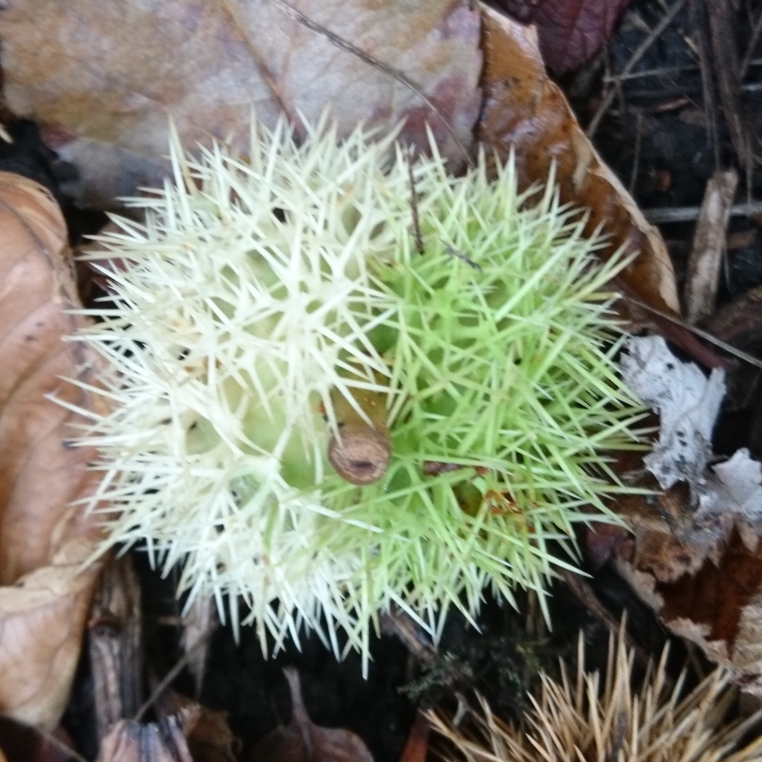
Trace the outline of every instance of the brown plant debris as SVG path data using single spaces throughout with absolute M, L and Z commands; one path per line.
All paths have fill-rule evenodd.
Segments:
M 251 751 L 247 758 L 251 762 L 373 762 L 373 758 L 364 743 L 356 734 L 344 729 L 321 728 L 313 724 L 309 718 L 302 697 L 298 672 L 293 668 L 283 670 L 290 688 L 292 704 L 292 715 L 289 725 L 279 727 L 267 734 Z
M 210 709 L 171 689 L 165 692 L 156 702 L 156 710 L 161 717 L 189 717 L 184 727 L 184 733 L 193 762 L 234 762 L 238 757 L 237 753 L 240 749 L 240 742 L 233 734 L 228 724 L 226 713 Z
M 718 171 L 708 181 L 688 263 L 684 296 L 686 319 L 689 323 L 696 323 L 712 315 L 714 311 L 721 267 L 726 251 L 727 227 L 738 181 L 738 174 L 733 169 L 726 171 Z
M 543 675 L 540 695 L 532 700 L 533 706 L 522 728 L 514 728 L 501 722 L 482 700 L 482 715 L 475 718 L 475 729 L 471 733 L 455 728 L 449 720 L 440 715 L 431 715 L 433 726 L 454 746 L 456 753 L 447 755 L 446 759 L 470 762 L 576 762 L 580 760 L 617 760 L 621 762 L 664 762 L 669 759 L 684 762 L 715 762 L 726 759 L 736 762 L 750 762 L 762 759 L 762 735 L 746 743 L 745 736 L 760 718 L 756 716 L 744 723 L 725 723 L 734 692 L 728 689 L 729 675 L 722 669 L 715 670 L 686 696 L 681 677 L 673 687 L 666 673 L 666 650 L 657 665 L 650 668 L 639 689 L 633 686 L 633 652 L 627 650 L 622 641 L 610 641 L 608 663 L 605 676 L 584 670 L 583 642 L 581 637 L 576 675 L 570 675 L 562 665 L 562 679 L 558 683 Z
M 715 369 L 708 380 L 694 365 L 681 362 L 669 353 L 661 337 L 632 339 L 628 344 L 629 355 L 622 363 L 625 379 L 637 394 L 661 414 L 659 441 L 643 462 L 663 490 L 650 495 L 622 497 L 613 508 L 634 532 L 631 538 L 623 529 L 618 539 L 609 532 L 601 544 L 594 534 L 586 539 L 597 556 L 611 553 L 621 574 L 673 632 L 697 643 L 709 658 L 729 668 L 732 675 L 749 692 L 762 694 L 762 510 L 762 465 L 741 448 L 723 462 L 717 462 L 711 448 L 711 435 L 724 391 L 723 373 Z M 658 487 L 654 480 L 643 484 L 650 488 Z
M 514 152 L 520 182 L 525 186 L 546 181 L 553 169 L 562 202 L 589 209 L 587 229 L 591 234 L 601 226 L 610 236 L 610 246 L 601 253 L 607 257 L 620 248 L 636 256 L 616 279 L 616 286 L 628 299 L 629 307 L 624 307 L 631 319 L 652 324 L 658 331 L 705 364 L 714 367 L 721 364 L 718 358 L 705 348 L 687 328 L 674 321 L 680 311 L 673 267 L 665 244 L 658 230 L 649 223 L 614 173 L 605 165 L 577 122 L 561 89 L 548 78 L 539 50 L 536 32 L 482 4 L 485 64 L 482 79 L 485 103 L 477 130 L 479 140 L 496 151 L 503 160 Z M 651 310 L 646 313 L 635 306 L 638 302 Z
M 96 731 L 99 740 L 103 740 L 117 721 L 134 716 L 140 705 L 143 688 L 143 667 L 141 591 L 131 555 L 108 560 L 99 581 L 88 622 L 88 649 L 92 679 L 93 699 L 97 724 Z
M 10 173 L 0 173 L 0 430 L 0 677 L 0 714 L 46 730 L 54 727 L 63 711 L 78 658 L 97 566 L 81 571 L 81 564 L 93 553 L 97 531 L 92 521 L 70 503 L 92 491 L 98 477 L 86 468 L 94 453 L 88 448 L 73 448 L 67 443 L 75 427 L 87 421 L 59 403 L 95 410 L 91 393 L 61 379 L 69 376 L 88 383 L 93 359 L 79 343 L 62 341 L 62 337 L 73 334 L 84 319 L 68 311 L 79 306 L 67 257 L 65 220 L 50 193 L 37 183 Z
M 145 725 L 129 720 L 121 720 L 115 724 L 103 742 L 96 762 L 196 762 L 191 755 L 188 746 L 187 734 L 197 721 L 199 708 L 197 707 L 183 710 L 175 716 L 162 719 L 155 723 Z

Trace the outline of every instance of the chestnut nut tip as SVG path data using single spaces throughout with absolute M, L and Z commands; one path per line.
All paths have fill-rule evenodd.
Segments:
M 391 448 L 388 435 L 384 432 L 365 426 L 346 426 L 341 428 L 341 437 L 332 436 L 328 446 L 328 460 L 338 474 L 349 483 L 360 486 L 371 484 L 381 479 L 388 469 L 391 457 Z

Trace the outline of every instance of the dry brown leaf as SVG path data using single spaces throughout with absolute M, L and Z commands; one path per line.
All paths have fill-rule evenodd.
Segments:
M 478 88 L 480 17 L 466 0 L 433 0 L 425 3 L 330 0 L 238 0 L 234 2 L 188 0 L 159 4 L 89 0 L 40 0 L 34 3 L 14 3 L 0 13 L 5 95 L 10 109 L 48 125 L 47 137 L 55 141 L 62 158 L 75 162 L 82 173 L 84 200 L 108 206 L 116 196 L 134 194 L 137 185 L 157 185 L 160 158 L 167 153 L 168 115 L 172 116 L 186 146 L 210 137 L 248 139 L 251 108 L 269 126 L 284 111 L 297 123 L 299 112 L 314 122 L 329 104 L 343 131 L 351 130 L 359 122 L 384 126 L 406 118 L 405 137 L 420 145 L 427 145 L 424 124 L 428 120 L 446 155 L 461 163 L 464 157 L 443 123 L 414 91 L 288 15 L 287 5 L 385 65 L 401 72 L 435 104 L 463 145 L 469 146 L 481 99 Z
M 66 227 L 56 202 L 42 186 L 14 174 L 0 173 L 0 406 L 0 676 L 0 714 L 49 730 L 56 724 L 64 707 L 76 664 L 96 568 L 80 573 L 81 565 L 92 552 L 95 532 L 92 522 L 68 504 L 92 490 L 96 477 L 86 467 L 94 452 L 67 445 L 74 424 L 84 422 L 48 397 L 55 397 L 91 410 L 91 395 L 61 379 L 68 376 L 88 380 L 87 357 L 79 344 L 62 342 L 62 336 L 72 334 L 83 319 L 65 312 L 78 304 L 66 256 Z
M 235 762 L 236 756 L 234 751 L 240 744 L 230 729 L 225 712 L 215 711 L 202 706 L 198 719 L 190 730 L 188 737 L 188 743 L 194 762 Z
M 122 720 L 115 724 L 103 742 L 96 762 L 195 762 L 189 751 L 186 735 L 196 721 L 199 709 L 197 705 L 195 707 L 182 710 L 175 716 L 162 719 L 157 723 L 143 725 L 130 720 Z
M 321 728 L 315 725 L 310 720 L 303 702 L 298 674 L 295 669 L 290 668 L 284 670 L 291 691 L 292 713 L 290 725 L 279 727 L 269 733 L 252 749 L 247 758 L 251 762 L 373 762 L 373 757 L 363 742 L 356 734 L 344 729 Z
M 512 147 L 515 152 L 520 177 L 526 185 L 546 179 L 554 163 L 562 202 L 585 206 L 590 210 L 588 229 L 592 233 L 601 223 L 612 237 L 610 251 L 624 245 L 628 251 L 640 250 L 639 257 L 622 273 L 621 280 L 647 303 L 662 310 L 676 313 L 680 310 L 672 265 L 666 246 L 657 229 L 649 224 L 619 180 L 603 162 L 578 124 L 560 88 L 548 78 L 539 50 L 536 31 L 513 21 L 483 4 L 485 68 L 482 83 L 486 100 L 478 131 L 480 140 L 498 151 L 501 156 L 507 156 Z
M 665 244 L 657 228 L 649 223 L 614 173 L 604 164 L 580 127 L 560 88 L 547 77 L 534 28 L 522 26 L 482 3 L 484 66 L 482 85 L 485 101 L 477 132 L 479 140 L 497 151 L 504 158 L 514 148 L 520 180 L 526 185 L 545 181 L 554 165 L 561 201 L 589 209 L 587 232 L 592 233 L 602 224 L 611 244 L 602 252 L 605 257 L 620 247 L 638 255 L 616 280 L 616 288 L 628 298 L 621 308 L 633 321 L 652 324 L 660 334 L 671 340 L 708 367 L 727 366 L 726 362 L 704 346 L 689 330 L 670 319 L 679 316 L 680 307 L 672 264 Z M 645 312 L 634 303 L 638 301 L 652 309 Z
M 171 689 L 167 689 L 157 698 L 154 707 L 159 716 L 181 716 L 183 712 L 188 713 L 189 721 L 185 724 L 184 733 L 193 762 L 236 762 L 236 752 L 240 746 L 240 741 L 233 734 L 227 722 L 227 713 L 210 709 Z
M 711 660 L 730 668 L 736 680 L 749 692 L 762 696 L 762 544 L 756 531 L 751 531 L 731 514 L 719 514 L 710 521 L 694 520 L 686 485 L 680 484 L 659 495 L 646 499 L 633 496 L 620 501 L 616 509 L 634 530 L 634 536 L 619 539 L 613 556 L 617 569 L 639 595 L 658 615 L 671 631 L 696 643 Z
M 497 0 L 496 5 L 505 9 L 523 23 L 537 25 L 540 44 L 545 62 L 555 71 L 562 72 L 575 68 L 594 56 L 609 39 L 615 23 L 631 0 Z
M 712 451 L 711 436 L 725 390 L 723 370 L 713 370 L 709 378 L 693 364 L 682 362 L 671 353 L 661 337 L 630 338 L 621 361 L 623 377 L 631 390 L 661 416 L 658 441 L 651 452 L 627 470 L 632 474 L 649 471 L 641 486 L 654 491 L 654 495 L 620 497 L 612 507 L 634 532 L 630 537 L 622 526 L 586 536 L 587 551 L 599 562 L 610 556 L 633 588 L 672 631 L 697 643 L 709 658 L 732 669 L 735 678 L 750 691 L 762 693 L 762 467 L 745 448 L 737 451 L 729 459 L 718 463 Z

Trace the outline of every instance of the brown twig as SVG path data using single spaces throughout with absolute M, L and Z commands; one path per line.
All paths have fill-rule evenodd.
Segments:
M 704 196 L 701 215 L 696 226 L 690 255 L 687 263 L 683 299 L 685 309 L 686 321 L 691 324 L 697 323 L 714 313 L 722 263 L 725 258 L 727 229 L 732 203 L 738 182 L 738 173 L 732 169 L 727 171 L 716 171 L 707 183 Z
M 762 32 L 762 12 L 761 10 L 756 21 L 754 22 L 752 34 L 745 54 L 739 68 L 739 77 L 742 81 L 748 72 L 748 69 L 751 64 L 756 45 Z
M 408 156 L 408 168 L 411 196 L 411 202 L 412 218 L 416 247 L 419 254 L 424 254 L 424 246 L 421 231 L 418 213 L 418 200 L 413 171 L 412 160 L 411 156 Z
M 701 216 L 701 206 L 688 206 L 686 207 L 671 207 L 644 209 L 643 213 L 647 221 L 653 224 L 660 224 L 695 221 Z M 735 217 L 762 214 L 762 201 L 753 201 L 748 203 L 733 204 L 730 208 L 730 216 Z
M 663 77 L 671 74 L 686 73 L 697 71 L 699 70 L 699 66 L 695 64 L 689 64 L 680 66 L 666 66 L 653 69 L 636 72 L 632 72 L 615 76 L 604 76 L 603 81 L 607 84 L 636 80 L 637 79 L 653 77 Z
M 634 156 L 633 161 L 630 180 L 628 189 L 631 195 L 633 194 L 639 169 L 642 137 L 642 130 L 643 114 L 641 109 L 637 109 L 636 126 L 636 130 Z
M 707 27 L 706 15 L 703 0 L 691 0 L 691 15 L 692 25 L 698 40 L 696 53 L 699 59 L 704 110 L 708 133 L 709 142 L 712 147 L 715 171 L 720 169 L 720 147 L 714 79 L 712 75 L 712 68 L 709 61 L 710 42 Z
M 476 262 L 471 259 L 465 254 L 461 252 L 454 249 L 449 245 L 445 245 L 445 251 L 448 255 L 456 258 L 462 261 L 467 264 L 471 267 L 479 272 L 482 272 L 482 267 Z

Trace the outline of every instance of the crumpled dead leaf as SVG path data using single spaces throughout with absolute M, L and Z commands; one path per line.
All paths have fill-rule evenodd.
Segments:
M 84 421 L 52 400 L 52 396 L 87 409 L 96 409 L 89 393 L 62 380 L 66 376 L 89 380 L 88 356 L 80 344 L 62 342 L 62 336 L 72 334 L 83 318 L 65 312 L 78 305 L 73 280 L 66 257 L 66 228 L 59 208 L 49 192 L 35 182 L 10 173 L 0 173 L 0 398 L 0 676 L 0 714 L 47 730 L 54 727 L 63 711 L 80 650 L 82 633 L 97 567 L 81 572 L 81 565 L 92 552 L 96 531 L 92 522 L 69 504 L 92 489 L 98 477 L 86 467 L 94 452 L 85 448 L 71 448 L 67 443 L 74 426 Z
M 627 500 L 616 508 L 634 530 L 634 536 L 620 538 L 613 559 L 618 571 L 672 632 L 697 644 L 709 659 L 730 668 L 735 680 L 748 692 L 762 696 L 762 544 L 757 531 L 751 532 L 734 513 L 702 515 L 690 522 L 686 518 L 687 491 L 675 486 L 649 504 Z
M 718 510 L 721 506 L 727 510 L 730 505 L 733 512 L 743 516 L 751 522 L 762 518 L 762 464 L 752 459 L 749 452 L 745 447 L 735 452 L 728 461 L 713 466 L 712 470 L 717 478 L 719 487 L 713 494 L 709 493 L 702 495 L 702 507 L 706 510 Z M 720 488 L 724 491 L 724 495 L 720 492 Z
M 618 570 L 671 631 L 698 644 L 709 658 L 730 668 L 736 680 L 748 691 L 762 695 L 762 465 L 751 458 L 747 450 L 739 450 L 727 461 L 706 467 L 712 456 L 709 439 L 724 388 L 719 370 L 707 378 L 669 354 L 660 337 L 630 340 L 637 348 L 631 370 L 637 371 L 634 390 L 660 410 L 663 417 L 658 447 L 645 463 L 668 488 L 647 497 L 632 495 L 621 498 L 612 507 L 634 531 L 631 537 L 623 527 L 589 535 L 586 544 L 593 554 L 611 555 Z M 681 378 L 687 384 L 685 389 L 675 389 Z M 691 416 L 681 403 L 687 399 Z
M 229 4 L 182 0 L 158 5 L 77 0 L 40 0 L 34 3 L 12 3 L 0 12 L 0 37 L 3 47 L 4 96 L 11 110 L 47 125 L 46 138 L 65 160 L 73 162 L 82 173 L 79 201 L 99 206 L 111 206 L 117 196 L 134 195 L 138 186 L 157 186 L 168 144 L 168 115 L 172 116 L 184 145 L 232 136 L 244 151 L 253 108 L 259 120 L 271 126 L 283 110 L 296 124 L 300 113 L 314 123 L 328 104 L 344 133 L 360 122 L 385 127 L 406 119 L 405 138 L 420 146 L 428 145 L 424 125 L 428 121 L 445 155 L 461 165 L 465 158 L 444 123 L 414 91 L 290 15 L 289 6 L 388 67 L 404 74 L 438 109 L 462 144 L 469 147 L 481 100 L 478 88 L 480 17 L 466 0 L 433 0 L 425 3 L 330 0 L 241 0 Z
M 726 390 L 723 369 L 714 368 L 708 379 L 695 364 L 678 362 L 662 337 L 642 337 L 629 340 L 621 362 L 622 375 L 628 386 L 650 407 L 659 414 L 660 422 L 659 440 L 644 460 L 644 464 L 665 490 L 679 481 L 686 481 L 691 486 L 692 494 L 696 494 L 712 452 L 711 435 Z
M 185 0 L 164 7 L 157 21 L 155 11 L 130 3 L 117 12 L 110 4 L 79 0 L 63 5 L 44 0 L 33 9 L 18 3 L 0 13 L 7 100 L 15 112 L 45 121 L 47 138 L 82 171 L 82 202 L 109 207 L 116 197 L 132 194 L 137 185 L 158 186 L 162 167 L 157 158 L 166 152 L 167 114 L 172 114 L 184 143 L 231 136 L 245 142 L 252 103 L 259 118 L 270 125 L 282 110 L 298 123 L 299 112 L 314 121 L 328 103 L 345 131 L 360 121 L 383 126 L 405 117 L 404 138 L 425 145 L 424 124 L 428 122 L 454 169 L 465 159 L 442 121 L 443 116 L 464 147 L 472 144 L 471 130 L 482 103 L 478 138 L 505 156 L 514 145 L 523 182 L 545 181 L 554 161 L 563 201 L 590 208 L 590 233 L 603 222 L 611 236 L 611 252 L 618 246 L 642 252 L 621 276 L 621 288 L 656 309 L 675 315 L 679 307 L 671 262 L 658 231 L 648 223 L 614 174 L 603 164 L 576 121 L 560 89 L 548 79 L 534 30 L 512 21 L 486 6 L 474 11 L 465 0 L 412 4 L 301 0 L 244 0 L 234 5 L 199 4 L 197 0 Z M 661 331 L 709 364 L 717 360 L 689 333 L 652 314 Z M 482 54 L 479 48 L 480 19 L 485 59 L 483 104 L 477 82 Z M 399 80 L 406 79 L 427 96 L 428 103 Z M 549 9 L 557 0 L 546 0 L 542 10 Z M 585 5 L 605 0 L 575 0 Z
M 167 142 L 167 114 L 172 114 L 184 144 L 231 136 L 245 143 L 252 104 L 259 119 L 270 125 L 283 110 L 297 123 L 300 112 L 313 122 L 328 103 L 345 131 L 360 121 L 381 126 L 406 118 L 404 138 L 425 145 L 424 124 L 428 122 L 454 169 L 465 158 L 441 118 L 445 119 L 463 146 L 471 146 L 474 121 L 482 104 L 478 138 L 505 156 L 514 145 L 525 184 L 545 180 L 554 161 L 563 200 L 591 209 L 589 231 L 605 222 L 614 247 L 642 252 L 621 276 L 623 287 L 654 308 L 677 315 L 679 306 L 670 259 L 657 229 L 649 225 L 617 178 L 601 161 L 577 123 L 560 89 L 548 79 L 534 31 L 485 6 L 474 11 L 465 0 L 441 0 L 420 4 L 333 0 L 248 0 L 222 5 L 186 0 L 163 6 L 160 15 L 133 2 L 117 7 L 92 0 L 77 0 L 64 4 L 43 0 L 33 7 L 15 3 L 0 13 L 0 39 L 3 43 L 6 98 L 13 111 L 45 122 L 47 138 L 82 171 L 80 202 L 109 207 L 116 197 L 133 194 L 137 185 L 158 186 Z M 609 9 L 624 0 L 574 0 L 588 22 L 603 7 L 599 21 L 607 26 Z M 692 335 L 666 322 L 659 328 L 690 351 L 700 353 L 702 348 Z M 532 4 L 534 16 L 561 10 L 557 0 Z M 480 20 L 485 59 L 483 104 L 477 82 L 481 61 Z M 427 103 L 399 79 L 408 79 L 431 102 Z
M 642 400 L 660 415 L 659 441 L 642 461 L 649 472 L 654 475 L 664 490 L 680 483 L 688 486 L 691 519 L 705 535 L 712 516 L 735 517 L 739 524 L 757 530 L 757 519 L 762 519 L 762 465 L 752 459 L 746 449 L 739 450 L 727 461 L 708 466 L 713 457 L 711 437 L 726 389 L 723 369 L 714 369 L 707 378 L 695 364 L 680 361 L 672 354 L 662 337 L 633 337 L 627 341 L 621 361 L 622 378 Z M 749 536 L 749 545 L 754 546 L 757 540 Z
M 546 64 L 555 71 L 561 73 L 575 68 L 592 58 L 609 39 L 616 21 L 631 0 L 497 0 L 496 5 L 503 8 L 524 24 L 533 24 L 537 26 L 541 51 Z
M 251 762 L 373 762 L 373 757 L 361 739 L 349 730 L 318 727 L 310 721 L 302 696 L 298 672 L 292 668 L 288 668 L 283 671 L 289 683 L 292 703 L 292 715 L 289 725 L 279 727 L 267 734 L 251 751 L 247 758 Z

